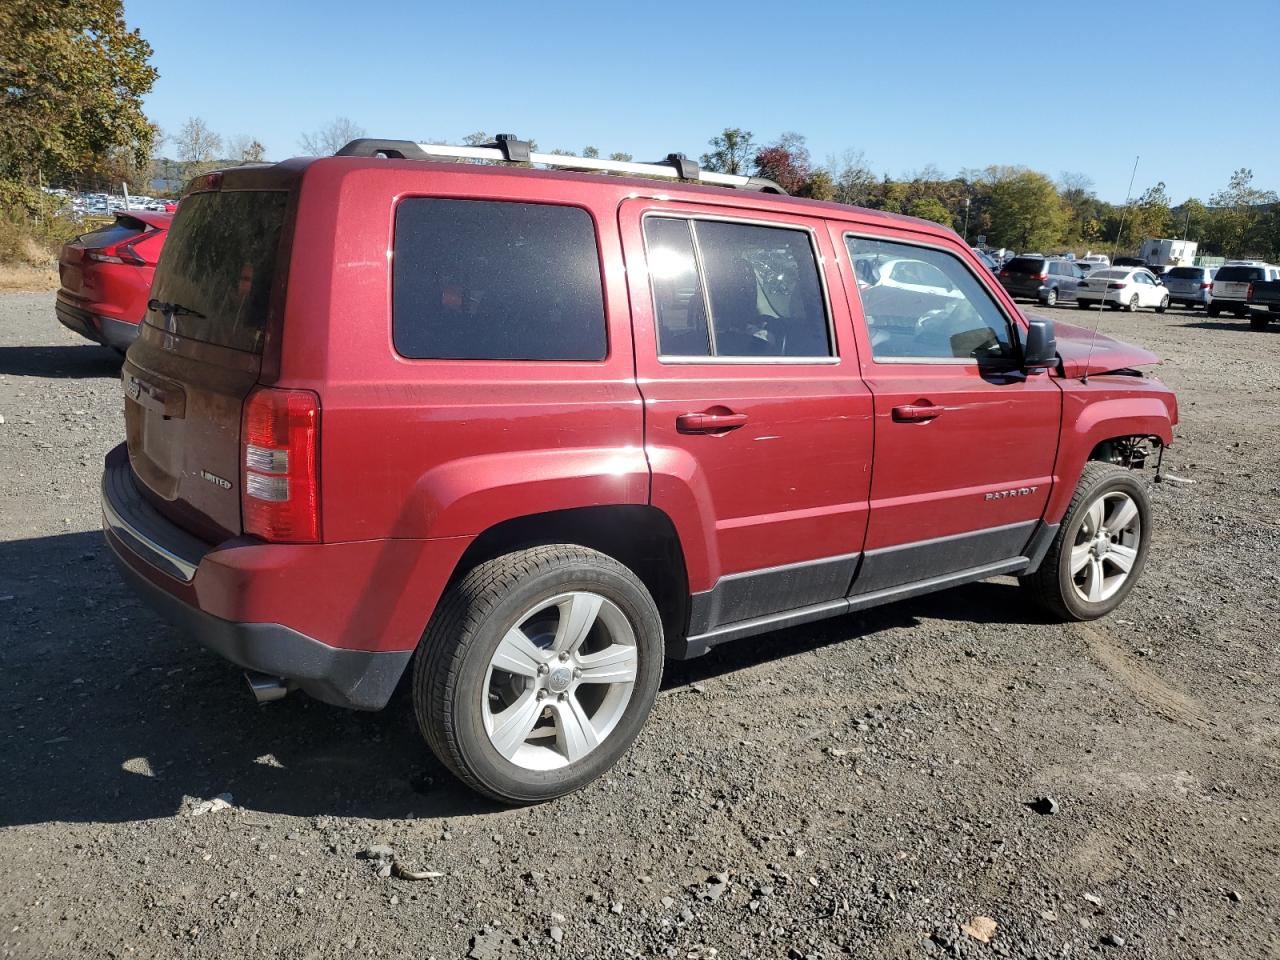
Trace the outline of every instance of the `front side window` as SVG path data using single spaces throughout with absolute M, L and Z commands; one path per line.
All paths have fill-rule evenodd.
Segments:
M 545 360 L 597 361 L 606 357 L 607 343 L 599 257 L 594 224 L 589 214 L 580 208 L 545 204 L 412 197 L 401 202 L 396 215 L 393 284 L 393 339 L 397 353 L 413 359 Z
M 956 256 L 940 250 L 903 243 L 846 236 L 846 243 L 855 275 L 874 358 L 878 361 L 961 359 L 980 361 L 1011 359 L 1014 354 L 1008 321 L 985 289 Z M 921 282 L 898 282 L 898 276 L 912 276 Z
M 828 320 L 812 242 L 806 230 L 727 222 L 666 217 L 647 217 L 644 222 L 647 257 L 655 305 L 659 353 L 662 357 L 772 358 L 817 359 L 833 356 Z

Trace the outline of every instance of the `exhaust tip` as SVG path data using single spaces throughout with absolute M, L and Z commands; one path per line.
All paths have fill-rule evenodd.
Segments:
M 289 689 L 286 681 L 282 678 L 253 671 L 245 671 L 244 675 L 250 689 L 258 703 L 266 703 L 279 700 L 285 697 Z

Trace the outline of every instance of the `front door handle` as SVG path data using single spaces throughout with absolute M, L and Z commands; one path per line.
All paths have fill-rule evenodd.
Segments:
M 711 434 L 724 433 L 747 424 L 748 416 L 742 413 L 687 413 L 676 417 L 677 432 L 684 434 Z
M 895 422 L 926 422 L 940 416 L 946 408 L 929 404 L 908 404 L 894 407 L 892 411 L 892 417 Z

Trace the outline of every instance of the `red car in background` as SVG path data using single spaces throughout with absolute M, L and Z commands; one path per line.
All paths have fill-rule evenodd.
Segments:
M 173 214 L 156 212 L 131 211 L 117 214 L 113 223 L 77 237 L 63 246 L 59 260 L 60 285 L 55 308 L 60 323 L 82 336 L 123 353 L 136 338 L 144 314 L 155 269 Z

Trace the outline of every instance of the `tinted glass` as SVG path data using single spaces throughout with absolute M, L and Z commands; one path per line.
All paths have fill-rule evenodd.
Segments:
M 131 239 L 145 232 L 147 228 L 143 222 L 131 217 L 120 216 L 113 223 L 77 237 L 75 242 L 86 249 L 98 249 L 117 244 Z
M 659 354 L 667 356 L 711 356 L 711 350 L 704 299 L 695 256 L 690 222 L 682 219 L 649 218 L 644 221 L 648 268 L 652 286 L 656 313 Z
M 606 355 L 606 335 L 599 258 L 593 221 L 586 211 L 573 207 L 524 203 L 414 198 L 401 202 L 396 216 L 393 286 L 393 337 L 396 350 L 403 356 L 422 359 L 599 360 Z
M 664 356 L 771 357 L 816 358 L 832 356 L 826 310 L 812 244 L 807 231 L 729 222 L 651 218 L 645 220 L 650 270 L 658 313 L 660 351 Z
M 1215 276 L 1215 281 L 1236 282 L 1257 282 L 1265 279 L 1264 271 L 1261 267 L 1243 266 L 1222 266 Z
M 979 281 L 957 257 L 943 251 L 894 242 L 848 237 L 846 242 L 854 269 L 874 358 L 878 360 L 956 358 L 983 360 L 1002 359 L 1014 356 L 1007 320 Z M 885 278 L 884 267 L 892 263 L 895 269 L 902 261 L 914 261 L 942 280 L 938 285 L 903 287 Z
M 1006 264 L 1005 270 L 1013 273 L 1034 274 L 1038 274 L 1045 271 L 1045 260 L 1038 258 L 1015 257 Z
M 186 309 L 167 313 L 148 311 L 146 322 L 194 339 L 249 352 L 260 352 L 268 317 L 288 194 L 280 191 L 219 191 L 193 194 L 182 202 L 170 227 L 152 289 L 151 297 Z
M 1204 272 L 1203 268 L 1191 267 L 1175 267 L 1168 271 L 1166 276 L 1172 279 L 1189 280 L 1194 280 L 1198 281 L 1202 279 Z

